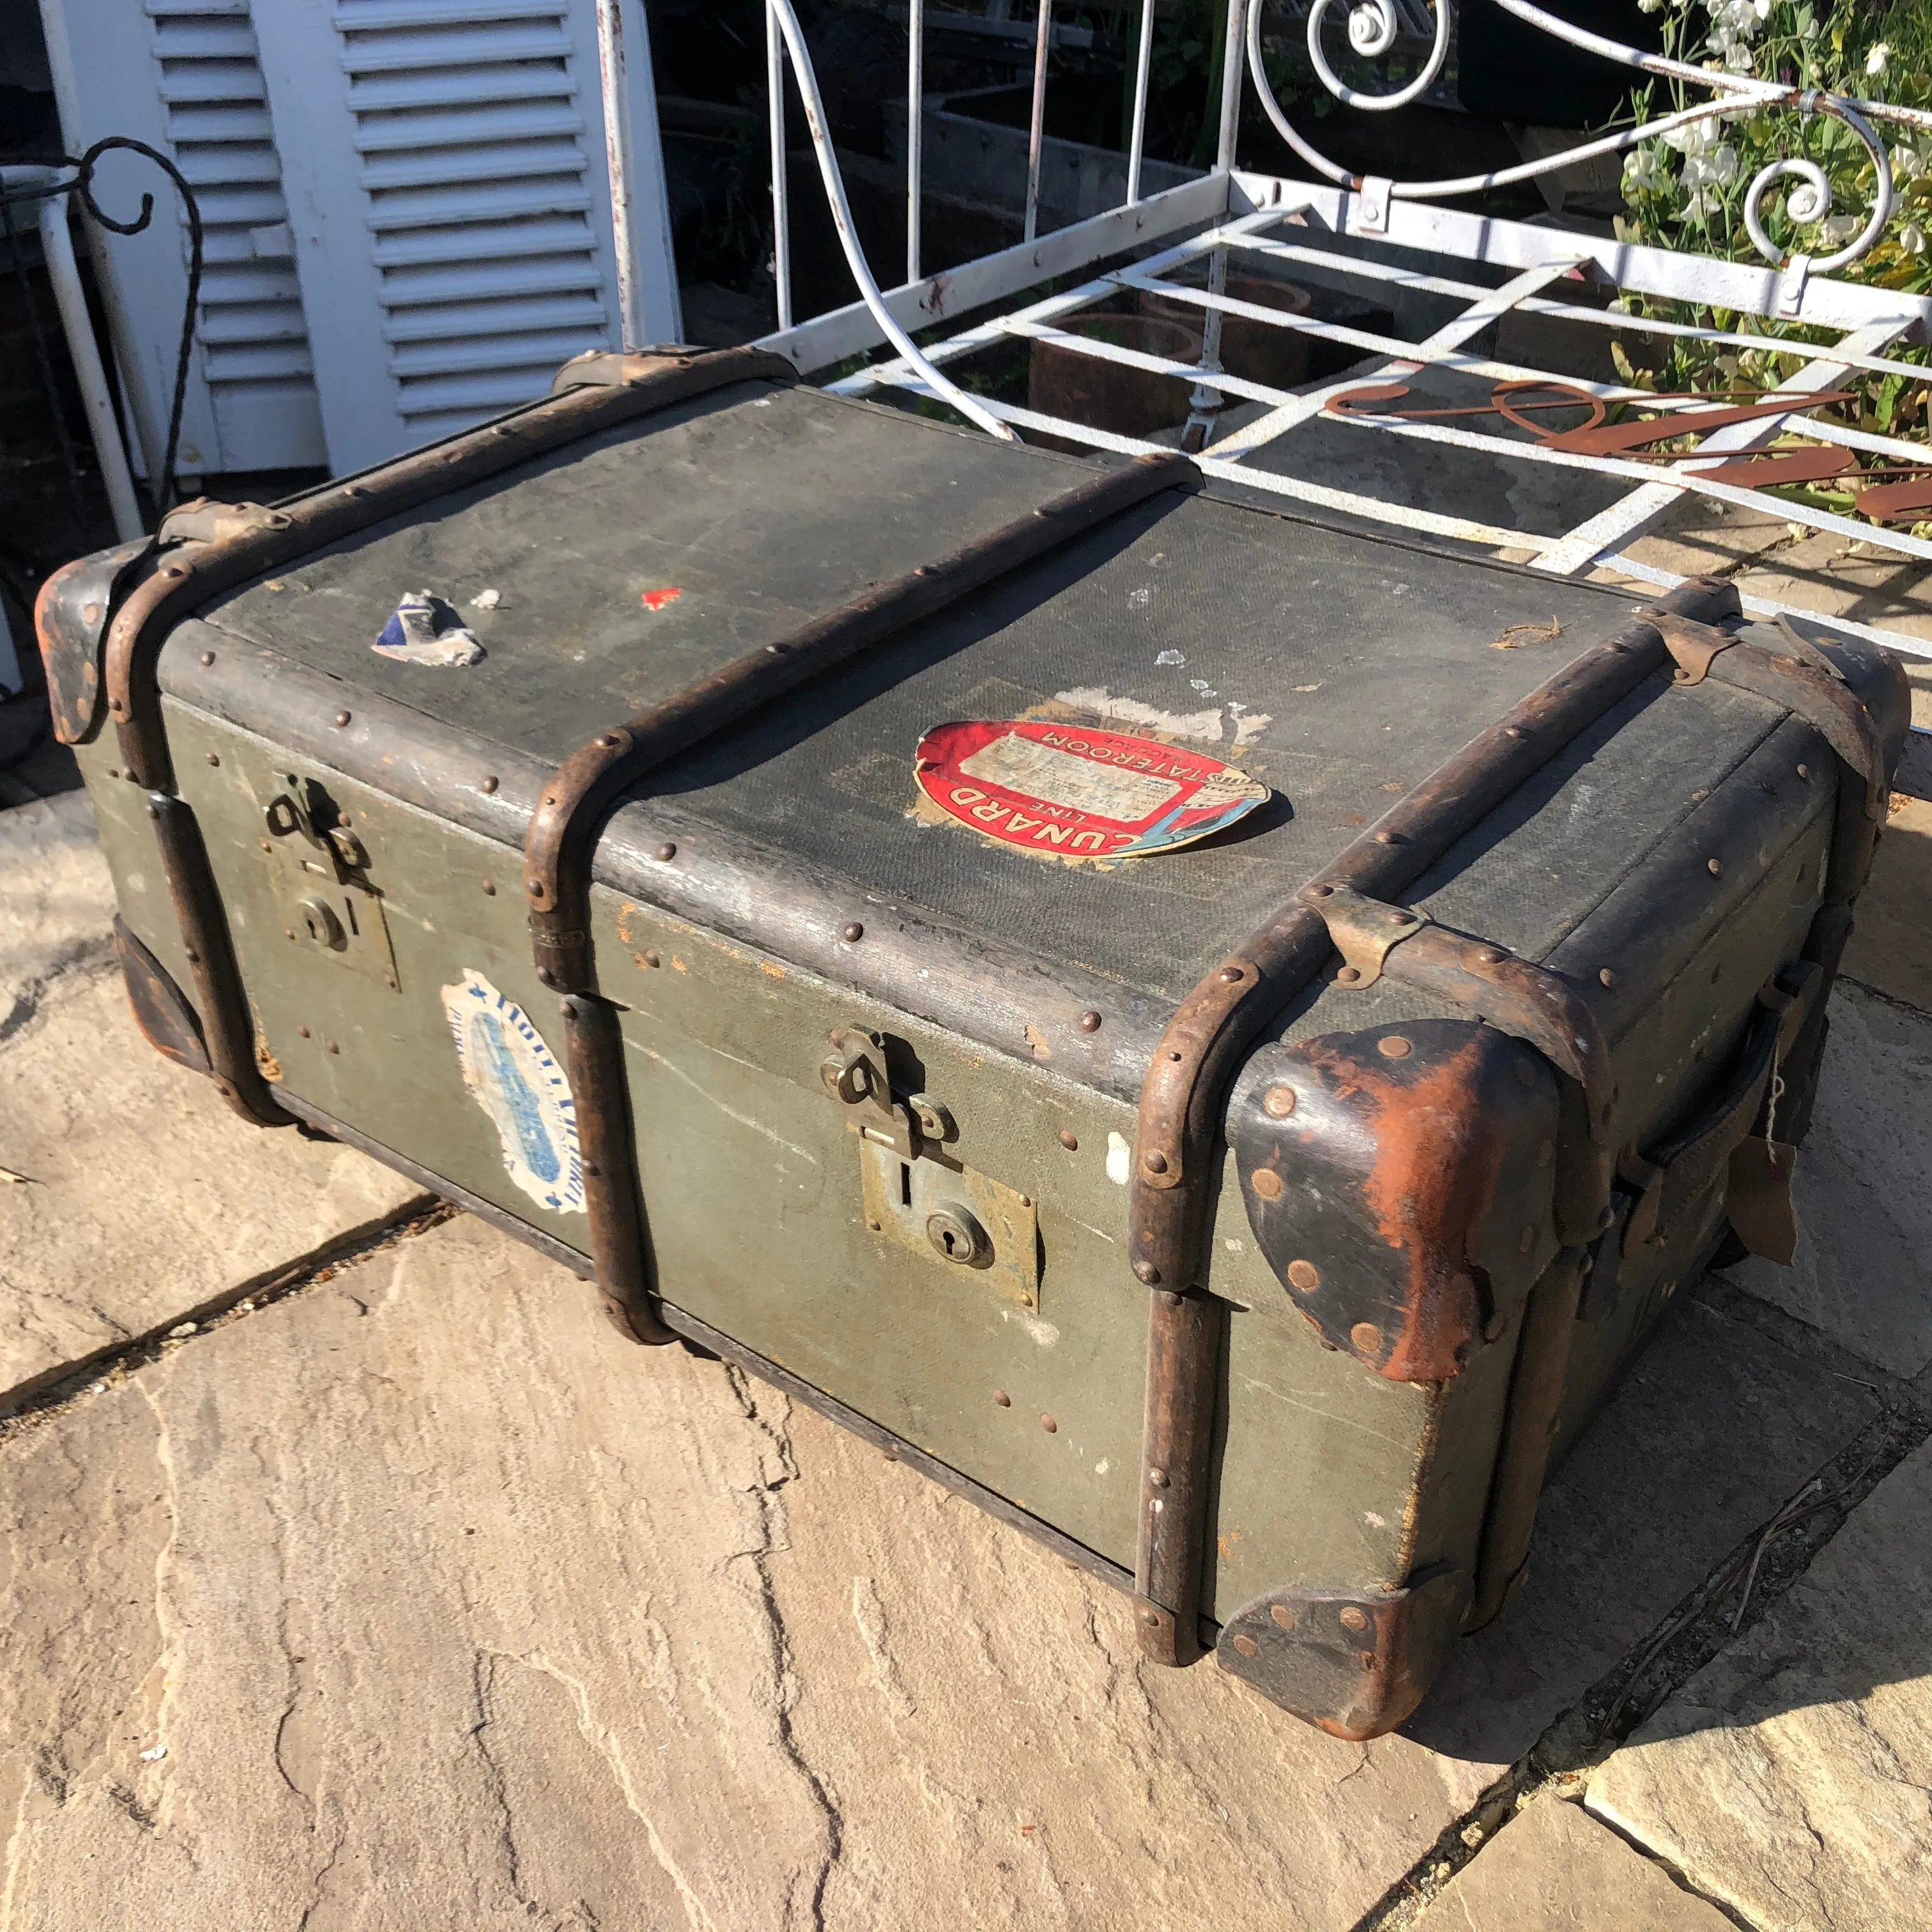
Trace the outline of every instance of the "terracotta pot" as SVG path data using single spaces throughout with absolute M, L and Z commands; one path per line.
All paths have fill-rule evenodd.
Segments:
M 1244 317 L 1223 316 L 1220 360 L 1222 368 L 1230 374 L 1278 388 L 1289 388 L 1308 380 L 1310 338 L 1300 332 Z M 1307 315 L 1312 305 L 1310 294 L 1298 286 L 1264 278 L 1230 274 L 1226 284 L 1226 295 L 1236 300 L 1294 315 Z M 1141 291 L 1142 312 L 1153 319 L 1181 322 L 1199 337 L 1206 312 L 1198 305 Z M 1192 285 L 1205 288 L 1204 276 Z
M 1192 386 L 1186 379 L 1154 374 L 1090 356 L 1050 342 L 1035 340 L 1031 347 L 1028 398 L 1032 409 L 1075 423 L 1124 435 L 1138 436 L 1185 423 Z M 1166 319 L 1131 313 L 1084 312 L 1062 319 L 1060 329 L 1190 365 L 1198 359 L 1202 346 L 1200 329 L 1186 318 Z

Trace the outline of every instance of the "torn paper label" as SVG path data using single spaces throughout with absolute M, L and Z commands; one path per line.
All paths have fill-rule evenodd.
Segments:
M 444 668 L 464 668 L 478 662 L 486 655 L 483 646 L 449 603 L 427 590 L 418 590 L 406 596 L 393 611 L 371 646 L 376 653 L 397 661 Z
M 464 1084 L 499 1132 L 504 1167 L 515 1186 L 539 1206 L 560 1214 L 586 1212 L 584 1178 L 572 1096 L 565 1073 L 521 1009 L 473 969 L 465 968 L 460 982 L 440 989 Z
M 918 746 L 915 776 L 922 793 L 946 816 L 999 842 L 1043 856 L 1070 860 L 1111 860 L 1165 850 L 1204 838 L 1238 821 L 1270 796 L 1268 788 L 1211 756 L 1193 749 L 1097 728 L 1033 719 L 954 722 L 928 730 Z

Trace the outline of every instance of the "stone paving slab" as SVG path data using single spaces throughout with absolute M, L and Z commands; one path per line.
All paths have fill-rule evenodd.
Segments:
M 1812 1124 L 1798 1161 L 1792 1190 L 1800 1232 L 1790 1268 L 1753 1258 L 1726 1271 L 1734 1282 L 1832 1336 L 1870 1362 L 1907 1378 L 1922 1372 L 1932 1354 L 1932 1016 L 1841 982 L 1832 999 L 1832 1024 Z
M 142 1932 L 377 1932 L 880 1928 L 1348 1928 L 1472 1801 L 1488 1774 L 1396 1738 L 1351 1746 L 1288 1719 L 1210 1666 L 1173 1673 L 1138 1660 L 1124 1599 L 815 1417 L 715 1362 L 620 1342 L 575 1279 L 472 1220 L 400 1239 L 322 1286 L 172 1346 L 153 1365 L 38 1420 L 0 1455 L 0 1605 L 14 1664 L 0 1676 L 0 1920 L 16 1932 L 140 1927 Z
M 1918 1450 L 1874 1490 L 1802 1577 L 1756 1626 L 1684 1685 L 1589 1781 L 1589 1807 L 1678 1868 L 1700 1892 L 1726 1902 L 1760 1932 L 1919 1932 L 1932 1922 L 1932 1446 Z
M 0 812 L 0 1167 L 26 1178 L 0 1184 L 0 1407 L 104 1352 L 227 1303 L 299 1258 L 392 1220 L 424 1198 L 414 1186 L 350 1149 L 248 1126 L 231 1113 L 206 1080 L 167 1063 L 141 1037 L 130 1014 L 108 938 L 112 898 L 83 794 L 73 792 Z
M 1732 1922 L 1710 1904 L 1680 1888 L 1664 1868 L 1635 1850 L 1576 1804 L 1545 1797 L 1527 1805 L 1454 1877 L 1417 1922 L 1417 1932 L 1732 1932 Z
M 1678 1300 L 1544 1492 L 1526 1582 L 1499 1619 L 1457 1646 L 1430 1696 L 1405 1728 L 1406 1734 L 1443 1752 L 1502 1767 L 1516 1759 L 1594 1683 L 1638 1647 L 1680 1600 L 1879 1412 L 1878 1399 L 1868 1384 L 1828 1370 L 1835 1352 L 1810 1331 L 1757 1308 L 1750 1299 L 1712 1280 Z
M 1870 874 L 1857 904 L 1856 928 L 1846 950 L 1843 970 L 1846 975 L 1889 997 L 1932 1014 L 1932 802 L 1912 798 L 1896 799 Z

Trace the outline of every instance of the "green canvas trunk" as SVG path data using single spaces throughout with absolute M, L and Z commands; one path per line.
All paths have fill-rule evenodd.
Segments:
M 1460 1634 L 1497 1614 L 1524 1567 L 1540 1484 L 1670 1298 L 1723 1248 L 1790 1256 L 1790 1174 L 1820 1060 L 1826 1000 L 1907 722 L 1903 676 L 1886 653 L 1816 626 L 1748 624 L 1727 587 L 1693 580 L 1648 609 L 1616 592 L 1256 506 L 1172 458 L 1092 464 L 799 387 L 776 358 L 746 351 L 587 359 L 543 404 L 280 506 L 190 505 L 152 543 L 69 566 L 38 613 L 59 730 L 77 748 L 118 888 L 129 992 L 148 1037 L 268 1130 L 321 1131 L 371 1152 L 593 1279 L 613 1315 L 612 1376 L 652 1372 L 632 1342 L 684 1340 L 767 1376 L 1126 1590 L 1148 1654 L 1184 1663 L 1201 1646 L 1283 1707 L 1350 1738 L 1400 1723 Z

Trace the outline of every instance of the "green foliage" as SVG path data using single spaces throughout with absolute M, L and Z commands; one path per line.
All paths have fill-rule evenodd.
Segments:
M 1642 143 L 1626 157 L 1622 185 L 1628 212 L 1618 224 L 1618 238 L 1740 260 L 1762 260 L 1743 218 L 1748 188 L 1760 170 L 1780 160 L 1804 158 L 1822 170 L 1832 190 L 1824 218 L 1802 221 L 1804 189 L 1789 176 L 1763 196 L 1760 217 L 1771 242 L 1788 253 L 1825 256 L 1846 246 L 1866 227 L 1876 190 L 1876 169 L 1866 148 L 1842 122 L 1828 115 L 1757 109 L 1717 116 Z M 1880 98 L 1907 107 L 1932 108 L 1932 5 L 1916 0 L 1884 8 L 1808 0 L 1659 0 L 1647 10 L 1663 11 L 1666 52 L 1676 59 L 1851 97 Z M 1889 142 L 1896 200 L 1890 223 L 1874 248 L 1834 275 L 1920 295 L 1932 292 L 1932 134 L 1879 124 L 1878 132 Z M 1629 344 L 1618 346 L 1618 367 L 1633 386 L 1662 390 L 1773 388 L 1793 369 L 1791 357 L 1748 348 L 1652 337 L 1667 344 L 1660 364 L 1634 365 Z M 1839 414 L 1858 427 L 1898 436 L 1927 423 L 1925 387 L 1906 376 L 1869 375 L 1850 378 L 1856 400 Z M 1801 343 L 1827 339 L 1811 331 L 1777 328 L 1758 320 L 1634 296 L 1629 312 Z M 1640 123 L 1708 97 L 1675 82 L 1651 86 L 1633 98 L 1634 119 Z

